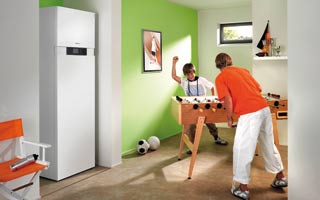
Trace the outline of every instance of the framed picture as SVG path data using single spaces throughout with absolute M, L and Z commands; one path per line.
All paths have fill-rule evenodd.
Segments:
M 158 31 L 146 30 L 142 30 L 143 51 L 143 71 L 146 72 L 158 71 L 162 71 L 162 33 Z

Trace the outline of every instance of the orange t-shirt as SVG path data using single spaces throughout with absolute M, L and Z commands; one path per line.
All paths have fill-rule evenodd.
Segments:
M 233 108 L 233 112 L 237 114 L 237 115 L 241 115 L 251 113 L 259 110 L 263 108 L 268 106 L 267 101 L 262 97 L 261 92 L 261 88 L 259 84 L 251 75 L 247 69 L 241 68 L 233 66 L 229 66 L 224 69 L 221 72 L 217 77 L 215 81 L 218 97 L 221 101 L 226 95 L 232 97 Z

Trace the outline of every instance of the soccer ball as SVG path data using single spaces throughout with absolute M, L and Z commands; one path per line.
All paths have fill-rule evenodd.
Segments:
M 149 146 L 150 144 L 150 149 L 153 150 L 155 150 L 159 148 L 160 146 L 160 142 L 159 138 L 155 136 L 151 136 L 148 140 Z
M 138 153 L 144 155 L 142 154 L 146 154 L 147 153 L 150 146 L 148 142 L 146 140 L 142 139 L 140 140 L 139 141 L 137 145 L 137 149 L 136 147 Z

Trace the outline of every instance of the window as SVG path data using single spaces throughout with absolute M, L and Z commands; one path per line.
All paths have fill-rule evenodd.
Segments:
M 244 22 L 240 23 L 230 23 L 220 24 L 220 44 L 231 44 L 248 43 L 252 43 L 252 22 Z

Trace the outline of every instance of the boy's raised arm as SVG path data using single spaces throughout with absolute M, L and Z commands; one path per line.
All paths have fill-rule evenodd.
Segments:
M 176 73 L 176 63 L 177 63 L 179 59 L 178 56 L 174 56 L 172 62 L 172 78 L 180 84 L 181 84 L 181 77 L 177 76 Z

